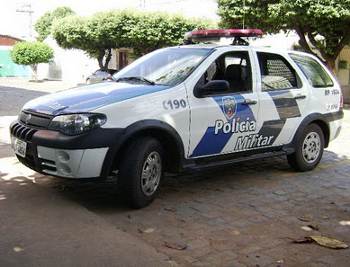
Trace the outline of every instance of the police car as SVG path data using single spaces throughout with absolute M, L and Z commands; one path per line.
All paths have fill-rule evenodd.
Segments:
M 281 155 L 286 155 L 291 166 L 298 171 L 309 171 L 316 167 L 322 156 L 324 148 L 339 135 L 343 115 L 341 90 L 336 80 L 317 58 L 309 54 L 293 51 L 278 51 L 274 49 L 258 48 L 246 44 L 245 37 L 262 35 L 260 30 L 201 30 L 190 33 L 191 40 L 212 39 L 224 37 L 234 38 L 234 45 L 195 44 L 159 49 L 140 58 L 113 76 L 113 81 L 80 87 L 37 98 L 25 104 L 17 120 L 10 127 L 13 148 L 19 160 L 28 167 L 40 173 L 66 178 L 104 178 L 116 175 L 123 191 L 128 197 L 132 206 L 138 208 L 148 205 L 154 198 L 159 189 L 164 172 L 175 172 L 200 169 L 229 164 L 246 160 Z

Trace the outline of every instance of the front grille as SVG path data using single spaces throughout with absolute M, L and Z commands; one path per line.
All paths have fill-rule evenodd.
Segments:
M 41 158 L 39 158 L 40 165 L 43 171 L 47 170 L 52 172 L 56 172 L 57 171 L 56 164 L 54 161 L 49 160 Z
M 23 158 L 19 156 L 17 156 L 18 160 L 30 168 L 33 169 L 37 170 L 36 165 L 36 149 L 34 145 L 33 145 L 31 141 L 33 136 L 37 130 L 26 126 L 18 122 L 16 122 L 11 126 L 10 131 L 11 135 L 26 142 L 27 143 L 26 156 Z
M 46 129 L 49 125 L 53 117 L 54 116 L 46 115 L 46 114 L 30 112 L 26 111 L 22 111 L 19 117 L 20 122 L 25 125 L 37 127 L 35 128 L 42 128 Z
M 31 141 L 32 137 L 37 130 L 32 128 L 30 128 L 17 122 L 14 124 L 13 124 L 10 130 L 11 134 L 16 137 L 27 142 L 30 141 Z

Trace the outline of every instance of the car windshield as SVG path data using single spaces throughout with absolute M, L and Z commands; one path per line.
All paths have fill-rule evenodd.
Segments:
M 161 49 L 144 56 L 134 62 L 113 76 L 116 81 L 143 82 L 173 86 L 178 84 L 185 80 L 193 71 L 209 54 L 213 50 L 206 48 L 168 48 L 164 49 Z

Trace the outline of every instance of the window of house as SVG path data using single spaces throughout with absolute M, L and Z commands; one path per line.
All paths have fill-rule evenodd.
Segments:
M 296 88 L 300 88 L 300 82 L 297 76 L 295 70 L 291 66 L 286 59 L 279 55 L 270 53 L 266 53 L 258 52 L 257 54 L 259 62 L 261 75 L 261 83 L 262 81 L 261 87 L 263 91 L 274 90 L 292 89 Z
M 198 83 L 203 85 L 213 80 L 225 80 L 229 82 L 231 91 L 234 93 L 237 92 L 247 92 L 252 90 L 252 74 L 249 56 L 248 52 L 242 51 L 244 52 L 232 52 L 226 53 L 220 56 L 211 64 L 203 75 Z
M 330 87 L 334 85 L 332 80 L 331 78 L 326 71 L 323 66 L 322 66 L 314 59 L 310 57 L 306 56 L 302 56 L 295 54 L 290 54 L 291 57 L 301 70 L 304 74 L 310 83 L 313 87 L 321 88 L 324 87 Z

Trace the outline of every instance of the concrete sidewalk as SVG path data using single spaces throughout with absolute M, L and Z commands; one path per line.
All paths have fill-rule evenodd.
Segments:
M 38 82 L 29 81 L 29 78 L 11 77 L 0 77 L 0 87 L 7 87 L 24 88 L 22 89 L 37 91 L 47 93 L 51 93 L 62 90 L 70 88 L 75 87 L 78 85 L 80 85 L 75 82 L 66 82 L 60 81 L 46 80 L 42 80 Z

